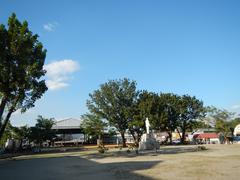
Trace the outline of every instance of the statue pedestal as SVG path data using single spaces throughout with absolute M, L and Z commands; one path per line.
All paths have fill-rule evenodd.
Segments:
M 142 150 L 155 150 L 160 149 L 160 145 L 158 141 L 156 141 L 156 138 L 152 135 L 154 134 L 143 134 L 141 138 L 141 141 L 139 143 L 139 148 L 140 152 Z

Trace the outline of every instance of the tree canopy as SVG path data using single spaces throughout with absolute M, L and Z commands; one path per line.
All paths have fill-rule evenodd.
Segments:
M 203 105 L 203 102 L 199 100 L 194 96 L 193 97 L 188 95 L 182 95 L 179 102 L 179 112 L 180 110 L 178 126 L 182 133 L 181 138 L 181 140 L 182 144 L 185 140 L 185 134 L 187 130 L 192 130 L 196 122 L 199 122 L 196 120 L 201 120 L 204 116 L 205 118 L 205 109 Z
M 169 93 L 161 93 L 159 97 L 160 105 L 162 107 L 160 113 L 161 114 L 160 119 L 161 130 L 168 132 L 170 143 L 172 143 L 172 132 L 173 132 L 178 128 L 179 122 L 180 113 L 179 108 L 179 101 L 181 97 L 175 94 Z
M 38 116 L 36 125 L 34 126 L 36 127 L 31 127 L 30 130 L 31 131 L 29 136 L 29 140 L 41 145 L 42 145 L 42 142 L 49 140 L 51 141 L 56 135 L 54 134 L 56 133 L 55 130 L 52 130 L 52 127 L 54 123 L 53 118 L 48 119 L 41 116 Z
M 223 109 L 219 109 L 213 106 L 207 108 L 208 114 L 208 118 L 212 118 L 210 119 L 214 122 L 212 123 L 215 128 L 217 132 L 222 132 L 225 137 L 228 136 L 233 136 L 234 129 L 236 126 L 236 125 L 240 124 L 240 119 L 239 117 L 235 117 L 235 113 L 227 111 L 228 110 Z
M 87 114 L 82 115 L 82 118 L 83 120 L 80 127 L 83 129 L 84 133 L 93 136 L 97 136 L 99 140 L 102 140 L 102 136 L 104 135 L 104 130 L 107 126 L 107 123 L 102 120 L 99 116 L 92 114 L 87 113 Z
M 101 85 L 99 90 L 95 90 L 90 96 L 90 100 L 87 101 L 87 105 L 90 111 L 90 112 L 94 113 L 102 118 L 107 120 L 111 126 L 114 126 L 120 133 L 122 137 L 124 148 L 126 145 L 126 143 L 124 134 L 128 128 L 128 124 L 132 119 L 133 112 L 132 111 L 134 107 L 137 98 L 136 83 L 135 81 L 131 81 L 125 78 L 118 80 L 111 80 Z
M 8 20 L 8 29 L 2 23 L 0 26 L 0 139 L 8 122 L 13 112 L 19 109 L 21 112 L 25 112 L 28 109 L 34 106 L 35 101 L 40 98 L 44 94 L 47 89 L 45 82 L 42 78 L 46 72 L 43 68 L 44 63 L 46 55 L 46 51 L 43 47 L 42 43 L 38 41 L 38 35 L 33 33 L 29 30 L 27 20 L 22 23 L 17 19 L 15 14 L 12 14 Z
M 150 93 L 146 91 L 143 91 L 138 93 L 137 100 L 132 110 L 132 117 L 128 123 L 128 130 L 133 137 L 136 145 L 138 144 L 140 140 L 143 133 L 146 132 L 145 124 L 145 120 L 148 116 L 149 119 L 150 117 L 156 104 L 154 104 L 154 96 L 155 94 Z

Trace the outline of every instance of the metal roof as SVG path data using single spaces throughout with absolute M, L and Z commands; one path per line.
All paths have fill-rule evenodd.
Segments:
M 60 120 L 55 122 L 55 123 L 52 127 L 52 129 L 57 129 L 55 130 L 60 129 L 80 129 L 81 120 L 79 119 L 72 118 L 68 118 L 66 119 Z
M 206 139 L 217 138 L 220 136 L 216 133 L 203 133 L 201 134 L 196 134 L 195 133 L 194 138 L 199 139 Z

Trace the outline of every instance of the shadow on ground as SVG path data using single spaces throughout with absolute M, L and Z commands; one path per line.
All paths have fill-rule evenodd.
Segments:
M 160 153 L 163 154 L 177 154 L 182 153 L 197 152 L 198 150 L 198 146 L 186 146 L 182 147 L 184 146 L 176 147 L 177 146 L 173 147 L 164 147 L 161 151 Z
M 83 155 L 85 157 L 89 159 L 101 159 L 109 157 L 119 157 L 128 158 L 132 158 L 140 156 L 158 156 L 164 154 L 176 154 L 193 152 L 197 152 L 198 150 L 197 146 L 192 146 L 186 147 L 188 146 L 183 147 L 183 146 L 178 147 L 174 146 L 176 147 L 166 147 L 162 148 L 156 152 L 157 151 L 140 151 L 137 155 L 134 150 L 132 150 L 129 152 L 128 153 L 126 148 L 126 150 L 112 151 L 107 151 L 106 153 L 102 154 L 96 152 L 96 153 L 87 154 Z
M 151 178 L 137 174 L 133 171 L 139 170 L 143 170 L 151 168 L 162 161 L 136 162 L 132 162 L 106 163 L 100 163 L 76 156 L 76 157 L 68 156 L 70 157 L 50 158 L 46 158 L 23 160 L 5 160 L 0 163 L 0 174 L 1 180 L 24 180 L 28 179 L 41 180 L 69 180 L 86 179 L 91 180 L 102 179 L 106 180 L 121 179 L 140 179 L 151 180 Z

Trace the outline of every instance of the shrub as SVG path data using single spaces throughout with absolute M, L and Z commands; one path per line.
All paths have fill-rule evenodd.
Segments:
M 132 151 L 129 149 L 128 148 L 127 153 L 130 153 Z
M 104 148 L 99 148 L 98 151 L 100 153 L 105 153 L 105 152 Z
M 197 151 L 203 151 L 208 149 L 204 146 L 197 146 Z

